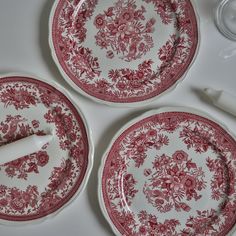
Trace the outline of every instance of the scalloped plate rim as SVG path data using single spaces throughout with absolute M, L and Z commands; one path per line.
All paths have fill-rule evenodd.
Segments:
M 120 232 L 115 226 L 110 218 L 105 205 L 102 192 L 102 181 L 103 171 L 104 169 L 107 156 L 112 146 L 119 136 L 128 128 L 134 124 L 150 116 L 167 112 L 184 112 L 198 115 L 210 120 L 216 123 L 222 127 L 226 132 L 236 140 L 236 134 L 232 133 L 227 127 L 226 125 L 214 118 L 206 112 L 201 110 L 185 106 L 169 106 L 165 107 L 163 106 L 161 107 L 156 109 L 152 109 L 143 113 L 143 114 L 136 117 L 130 120 L 117 131 L 111 140 L 104 153 L 101 159 L 101 160 L 98 172 L 98 187 L 97 191 L 99 202 L 100 208 L 104 217 L 115 235 L 118 235 L 123 236 Z M 234 236 L 233 233 L 236 232 L 236 222 L 235 224 L 228 234 L 230 236 Z
M 157 99 L 169 93 L 177 88 L 177 86 L 181 84 L 194 64 L 199 53 L 201 43 L 200 24 L 200 17 L 197 10 L 196 4 L 193 0 L 189 0 L 191 3 L 193 7 L 195 13 L 197 25 L 198 42 L 197 43 L 194 55 L 189 65 L 186 70 L 180 78 L 171 86 L 159 95 L 150 98 L 142 101 L 134 102 L 123 103 L 119 102 L 112 102 L 103 100 L 95 97 L 89 94 L 84 91 L 77 85 L 73 82 L 63 69 L 57 57 L 53 43 L 52 30 L 52 25 L 55 11 L 58 4 L 61 0 L 56 0 L 52 6 L 49 18 L 49 37 L 48 39 L 51 55 L 55 64 L 56 64 L 57 68 L 64 79 L 75 91 L 87 98 L 91 99 L 91 100 L 100 104 L 106 105 L 114 107 L 125 107 L 129 108 L 138 107 L 142 107 L 153 102 Z M 85 1 L 87 0 L 82 0 Z
M 88 144 L 89 148 L 88 149 L 88 163 L 86 172 L 80 186 L 79 187 L 75 193 L 70 199 L 68 202 L 67 202 L 54 212 L 50 214 L 37 219 L 24 221 L 13 221 L 0 219 L 0 225 L 13 226 L 22 226 L 31 224 L 36 224 L 44 222 L 49 219 L 52 219 L 59 214 L 66 208 L 71 205 L 78 196 L 83 193 L 88 183 L 91 172 L 93 167 L 94 151 L 94 147 L 92 139 L 92 133 L 87 121 L 82 111 L 77 104 L 76 105 L 71 94 L 57 82 L 48 81 L 44 79 L 40 76 L 34 75 L 36 74 L 21 72 L 10 72 L 8 73 L 0 73 L 0 79 L 4 78 L 13 77 L 24 77 L 35 80 L 38 80 L 50 85 L 55 88 L 60 92 L 65 95 L 72 104 L 76 109 L 82 120 L 87 134 Z

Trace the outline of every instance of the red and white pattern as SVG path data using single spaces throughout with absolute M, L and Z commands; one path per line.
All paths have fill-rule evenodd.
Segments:
M 40 122 L 36 120 L 32 121 L 31 124 L 25 122 L 29 121 L 20 115 L 12 116 L 7 114 L 6 120 L 0 123 L 0 129 L 1 135 L 0 146 L 6 143 L 12 142 L 28 136 L 34 134 L 41 135 L 46 134 L 42 130 L 38 130 Z M 36 153 L 31 154 L 0 166 L 0 170 L 4 170 L 6 173 L 6 175 L 12 178 L 16 176 L 20 179 L 24 179 L 27 180 L 28 174 L 32 173 L 39 174 L 39 168 L 46 166 L 48 162 L 49 158 L 47 152 L 42 150 Z M 25 108 L 29 108 L 25 99 L 25 98 L 21 97 L 23 98 L 17 102 L 12 100 L 12 103 L 18 110 L 19 104 L 25 104 Z M 7 94 L 4 91 L 3 94 Z M 3 99 L 4 101 L 4 97 L 0 97 Z
M 173 20 L 173 11 L 176 11 L 177 7 L 178 9 L 177 3 L 172 1 L 168 0 L 143 0 L 148 3 L 153 3 L 155 7 L 155 10 L 160 16 L 163 24 L 170 24 Z M 180 4 L 184 4 L 184 1 L 179 1 L 178 3 Z M 181 6 L 184 7 L 186 6 Z
M 104 48 L 111 52 L 123 55 L 119 58 L 129 62 L 133 60 L 139 59 L 149 51 L 154 45 L 153 40 L 151 35 L 155 29 L 153 27 L 156 21 L 154 18 L 149 19 L 148 21 L 144 22 L 146 19 L 144 15 L 146 11 L 145 7 L 143 6 L 139 9 L 133 0 L 118 0 L 113 7 L 109 7 L 103 14 L 98 14 L 95 18 L 94 23 L 95 27 L 99 30 L 95 37 L 96 39 L 96 44 L 102 49 Z
M 71 187 L 74 183 L 72 179 L 74 174 L 72 168 L 73 170 L 72 161 L 68 160 L 59 167 L 55 167 L 49 179 L 51 181 L 47 186 L 43 192 L 39 192 L 39 187 L 36 185 L 28 185 L 26 190 L 21 190 L 16 187 L 8 187 L 5 185 L 0 185 L 0 210 L 7 213 L 8 217 L 13 215 L 12 219 L 17 218 L 23 218 L 30 220 L 32 216 L 36 213 L 40 215 L 48 214 L 54 208 L 61 204 L 66 195 L 66 193 L 70 191 Z
M 16 76 L 1 78 L 0 83 L 1 88 L 0 95 L 0 107 L 1 111 L 0 118 L 0 146 L 28 136 L 33 134 L 44 135 L 50 130 L 54 132 L 54 136 L 53 141 L 43 147 L 40 151 L 18 159 L 0 166 L 0 175 L 1 179 L 0 192 L 0 219 L 21 222 L 29 220 L 35 220 L 51 214 L 57 211 L 67 203 L 81 187 L 85 178 L 89 163 L 89 145 L 86 128 L 78 111 L 66 96 L 61 92 L 52 86 L 44 82 L 26 77 Z
M 153 167 L 154 173 L 149 173 L 151 174 L 144 186 L 143 191 L 149 203 L 151 203 L 159 212 L 164 213 L 169 211 L 175 208 L 176 212 L 183 211 L 189 212 L 192 208 L 185 202 L 190 202 L 193 198 L 195 201 L 199 200 L 202 196 L 198 193 L 205 188 L 204 173 L 202 169 L 197 167 L 196 163 L 192 162 L 187 153 L 178 150 L 170 157 L 164 154 L 155 158 L 153 162 Z M 185 201 L 182 200 L 185 198 Z
M 109 221 L 121 235 L 149 236 L 170 235 L 178 236 L 193 235 L 206 236 L 210 235 L 217 236 L 226 235 L 232 228 L 236 221 L 236 194 L 235 190 L 236 152 L 236 142 L 224 129 L 214 122 L 196 114 L 180 110 L 176 111 L 166 109 L 162 112 L 150 113 L 135 121 L 120 132 L 104 158 L 104 164 L 101 174 L 101 203 Z
M 163 1 L 143 0 L 112 0 L 108 2 L 101 0 L 77 0 L 67 1 L 59 0 L 53 10 L 51 39 L 52 49 L 55 53 L 54 58 L 69 83 L 79 91 L 84 93 L 103 102 L 122 103 L 131 103 L 144 101 L 158 96 L 176 84 L 182 77 L 187 70 L 195 55 L 198 43 L 198 33 L 196 16 L 190 0 L 167 0 Z
M 5 106 L 6 107 L 13 105 L 15 105 L 14 106 L 16 110 L 21 109 L 28 108 L 32 105 L 36 105 L 36 99 L 35 95 L 37 95 L 33 92 L 27 91 L 28 90 L 22 87 L 16 87 L 14 88 L 6 88 L 6 90 L 1 93 L 1 97 L 0 100 Z

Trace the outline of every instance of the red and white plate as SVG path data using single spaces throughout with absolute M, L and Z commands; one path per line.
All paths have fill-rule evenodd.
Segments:
M 127 124 L 114 138 L 104 156 L 99 175 L 99 197 L 101 208 L 106 218 L 117 235 L 136 236 L 148 236 L 152 235 L 159 236 L 165 235 L 176 236 L 196 235 L 201 236 L 222 236 L 232 232 L 236 221 L 236 184 L 235 180 L 236 166 L 236 140 L 227 130 L 206 115 L 190 108 L 164 108 L 149 112 Z
M 50 16 L 50 30 L 49 41 L 53 57 L 62 75 L 73 88 L 96 101 L 112 105 L 129 105 L 142 104 L 153 99 L 175 87 L 184 76 L 193 61 L 197 51 L 199 40 L 198 26 L 196 13 L 190 0 L 75 0 L 56 0 Z
M 9 75 L 0 77 L 0 145 L 15 141 L 33 134 L 46 134 L 49 132 L 53 132 L 53 140 L 40 151 L 0 166 L 0 223 L 14 224 L 41 220 L 58 212 L 69 203 L 82 191 L 86 184 L 92 167 L 92 161 L 93 149 L 87 124 L 84 117 L 81 112 L 77 107 L 70 99 L 68 94 L 58 85 L 46 82 L 23 75 Z

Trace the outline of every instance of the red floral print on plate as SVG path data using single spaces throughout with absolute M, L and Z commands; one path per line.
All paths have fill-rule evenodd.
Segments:
M 86 128 L 79 112 L 65 95 L 54 87 L 44 82 L 26 77 L 18 76 L 13 76 L 0 79 L 1 88 L 0 95 L 0 145 L 6 144 L 33 134 L 37 134 L 41 135 L 50 131 L 54 131 L 54 137 L 52 141 L 43 147 L 40 151 L 18 159 L 0 166 L 0 176 L 1 180 L 0 189 L 0 220 L 23 222 L 30 220 L 35 220 L 51 214 L 63 207 L 78 192 L 86 177 L 87 170 L 89 167 L 89 143 Z
M 58 0 L 52 12 L 51 31 L 50 39 L 54 58 L 64 76 L 71 85 L 79 91 L 98 101 L 106 103 L 119 104 L 140 102 L 151 99 L 160 95 L 177 83 L 188 69 L 195 55 L 198 43 L 198 27 L 195 13 L 190 0 L 113 0 L 109 1 L 101 0 L 76 0 L 68 1 Z
M 167 110 L 162 112 L 150 113 L 137 120 L 122 130 L 110 147 L 105 157 L 101 175 L 101 203 L 108 220 L 121 235 L 138 236 L 160 235 L 183 236 L 187 235 L 222 236 L 227 234 L 235 224 L 236 218 L 235 166 L 236 160 L 236 141 L 218 124 L 205 117 L 184 111 Z
M 6 119 L 0 123 L 0 130 L 2 134 L 2 138 L 0 142 L 1 145 L 26 137 L 30 135 L 35 134 L 41 135 L 46 133 L 44 131 L 36 129 L 40 126 L 40 121 L 34 120 L 29 125 L 26 120 L 20 115 L 13 116 L 11 115 L 7 115 Z M 16 176 L 20 179 L 24 179 L 27 180 L 28 175 L 31 173 L 40 173 L 38 168 L 47 165 L 49 158 L 47 152 L 42 150 L 42 151 L 37 152 L 5 164 L 0 168 L 6 172 L 6 175 L 12 178 Z M 26 102 L 27 98 L 25 97 L 22 99 L 18 99 L 17 103 L 15 103 L 15 107 L 17 110 L 20 106 L 22 110 L 24 108 L 29 108 L 28 104 L 32 102 Z M 0 98 L 1 102 L 6 100 L 8 105 L 9 105 L 14 103 L 14 99 L 5 100 L 9 97 L 6 92 L 1 92 L 2 97 Z M 16 94 L 11 94 L 12 99 L 17 94 L 18 98 L 27 93 L 23 92 L 21 96 L 19 91 L 18 95 L 16 90 Z M 13 88 L 10 92 L 14 92 Z

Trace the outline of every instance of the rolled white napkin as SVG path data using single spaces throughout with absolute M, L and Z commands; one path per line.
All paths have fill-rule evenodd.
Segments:
M 236 97 L 227 92 L 226 92 L 222 90 L 217 90 L 210 88 L 205 88 L 204 91 L 206 95 L 210 98 L 213 103 L 214 104 L 218 107 L 227 112 L 232 114 L 232 115 L 236 116 Z
M 41 136 L 37 135 L 33 135 L 29 136 L 8 144 L 0 146 L 0 165 L 7 163 L 20 158 L 27 155 L 34 153 L 38 151 L 46 144 L 52 140 L 53 136 L 51 135 L 45 135 Z

